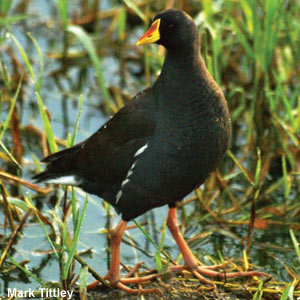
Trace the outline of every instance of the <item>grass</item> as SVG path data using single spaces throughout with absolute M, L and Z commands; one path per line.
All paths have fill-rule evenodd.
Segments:
M 154 80 L 162 65 L 163 53 L 156 46 L 138 49 L 133 45 L 138 37 L 137 28 L 142 32 L 149 24 L 149 20 L 155 13 L 168 7 L 169 1 L 154 3 L 128 0 L 104 10 L 94 11 L 98 1 L 82 1 L 82 5 L 75 8 L 66 0 L 47 4 L 53 9 L 48 20 L 40 13 L 41 23 L 33 22 L 36 15 L 31 15 L 30 8 L 37 8 L 34 1 L 26 5 L 25 1 L 10 0 L 0 2 L 0 143 L 1 178 L 0 213 L 0 270 L 3 280 L 0 284 L 0 298 L 3 293 L 4 282 L 13 288 L 17 276 L 26 276 L 41 286 L 48 286 L 48 278 L 40 275 L 39 268 L 50 268 L 46 261 L 42 267 L 15 254 L 19 243 L 30 239 L 26 231 L 34 226 L 41 227 L 42 239 L 46 243 L 45 262 L 48 255 L 57 263 L 59 271 L 54 281 L 61 282 L 63 289 L 68 289 L 78 282 L 81 300 L 87 298 L 86 287 L 90 274 L 102 281 L 101 276 L 93 266 L 96 258 L 84 260 L 85 254 L 82 249 L 102 249 L 106 247 L 89 241 L 89 247 L 83 247 L 81 227 L 89 221 L 87 200 L 80 191 L 63 187 L 40 187 L 31 183 L 29 177 L 41 169 L 37 158 L 57 151 L 60 147 L 73 145 L 78 135 L 86 137 L 97 129 L 85 126 L 90 113 L 100 109 L 103 113 L 114 112 L 128 101 L 128 93 L 132 96 Z M 271 281 L 248 280 L 247 285 L 249 299 L 289 299 L 300 297 L 299 281 L 300 267 L 299 235 L 300 207 L 299 199 L 300 155 L 300 67 L 299 30 L 300 6 L 296 1 L 270 0 L 208 1 L 190 3 L 181 0 L 176 6 L 189 12 L 197 23 L 202 42 L 202 54 L 209 70 L 224 91 L 230 108 L 233 128 L 232 145 L 218 170 L 209 178 L 204 186 L 180 204 L 181 226 L 199 259 L 207 263 L 228 263 L 233 270 L 257 268 L 271 272 L 274 277 Z M 157 225 L 151 212 L 137 221 L 124 239 L 131 257 L 143 258 L 149 254 L 157 270 L 165 270 L 171 260 L 182 261 L 170 244 L 164 221 Z M 101 232 L 108 245 L 114 214 L 107 204 L 102 207 L 90 197 L 89 204 L 99 208 L 105 221 Z M 239 282 L 231 281 L 225 284 L 227 291 L 234 292 L 241 289 Z M 63 135 L 58 124 L 65 123 L 69 124 Z M 44 201 L 56 198 L 55 204 L 45 206 Z M 56 115 L 59 104 L 62 109 L 61 121 Z M 64 98 L 52 104 L 58 92 Z M 32 111 L 39 115 L 31 125 Z M 75 113 L 70 117 L 67 108 Z M 125 254 L 120 260 L 126 261 Z M 215 283 L 221 287 L 225 283 Z M 109 248 L 106 252 L 109 259 Z M 185 280 L 194 283 L 193 279 Z

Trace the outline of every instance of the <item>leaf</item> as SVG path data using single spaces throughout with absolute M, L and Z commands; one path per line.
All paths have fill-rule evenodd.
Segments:
M 241 165 L 243 164 L 239 163 L 239 162 L 235 156 L 231 151 L 232 150 L 228 150 L 227 153 L 232 159 L 238 167 L 242 172 L 247 179 L 250 183 L 250 184 L 254 185 L 254 181 L 253 183 L 252 177 L 248 170 Z
M 34 83 L 35 85 L 36 83 L 36 77 L 31 64 L 26 53 L 23 48 L 19 42 L 13 34 L 9 33 L 8 36 L 12 38 L 12 39 L 15 43 L 24 61 L 27 68 Z
M 97 53 L 91 39 L 87 33 L 79 26 L 76 26 L 72 25 L 67 27 L 67 31 L 75 35 L 80 41 L 88 53 L 93 65 L 95 70 L 97 74 L 98 81 L 102 92 L 105 104 L 109 109 L 111 103 L 109 93 L 104 75 L 101 64 L 101 61 L 97 54 Z
M 256 292 L 255 293 L 253 297 L 253 300 L 260 300 L 263 294 L 263 290 L 262 289 L 264 282 L 262 281 L 260 281 Z
M 76 122 L 73 133 L 71 140 L 70 146 L 73 146 L 75 144 L 75 140 L 77 133 L 79 125 L 80 118 L 82 111 L 82 109 L 83 97 L 81 93 L 79 100 L 79 108 L 78 115 L 76 121 Z
M 50 121 L 47 114 L 41 97 L 39 93 L 40 92 L 36 92 L 37 100 L 41 116 L 45 130 L 47 139 L 48 142 L 50 147 L 51 153 L 57 152 L 58 149 L 57 146 L 55 138 Z
M 15 107 L 16 102 L 18 98 L 19 93 L 22 83 L 23 76 L 22 76 L 19 81 L 17 88 L 17 89 L 11 103 L 10 108 L 5 121 L 3 125 L 2 126 L 2 130 L 0 132 L 0 141 L 1 141 L 4 134 L 8 127 L 12 117 L 13 111 Z
M 297 240 L 293 230 L 291 229 L 289 230 L 292 241 L 297 255 L 299 261 L 300 263 L 300 251 L 299 242 Z
M 281 300 L 287 300 L 289 298 L 291 300 L 293 300 L 293 292 L 294 288 L 293 283 L 289 283 L 287 287 L 284 291 L 280 299 Z
M 144 23 L 146 23 L 147 19 L 146 15 L 142 12 L 134 2 L 130 0 L 123 0 L 124 3 L 137 14 Z
M 82 223 L 85 215 L 88 202 L 88 198 L 86 195 L 85 200 L 81 214 L 76 225 L 72 246 L 70 252 L 68 253 L 68 257 L 65 265 L 63 271 L 63 279 L 66 279 L 68 275 L 69 269 L 77 247 Z
M 260 176 L 261 170 L 261 152 L 259 148 L 257 148 L 257 163 L 255 172 L 254 183 L 255 188 L 258 188 Z

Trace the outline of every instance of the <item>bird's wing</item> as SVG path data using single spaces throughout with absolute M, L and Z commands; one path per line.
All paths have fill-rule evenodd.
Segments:
M 98 184 L 105 185 L 122 182 L 134 160 L 135 153 L 142 147 L 143 147 L 155 132 L 154 112 L 152 97 L 152 89 L 147 89 L 133 98 L 129 104 L 124 107 L 87 140 L 74 146 L 51 155 L 41 160 L 48 164 L 47 169 L 33 178 L 36 182 L 49 180 L 53 182 L 62 183 L 69 183 L 63 182 L 67 177 L 70 181 L 69 184 L 76 184 L 75 180 L 82 181 L 95 182 L 97 177 Z M 65 178 L 60 182 L 58 178 Z

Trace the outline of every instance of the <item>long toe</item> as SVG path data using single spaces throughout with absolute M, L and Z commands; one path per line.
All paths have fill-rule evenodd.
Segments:
M 133 289 L 127 286 L 120 282 L 119 282 L 114 285 L 114 287 L 115 287 L 126 292 L 130 294 L 142 294 L 157 293 L 162 294 L 162 291 L 156 288 L 144 289 Z
M 155 288 L 145 289 L 141 288 L 135 289 L 129 287 L 126 285 L 132 284 L 139 285 L 146 282 L 149 282 L 154 279 L 160 275 L 159 273 L 155 273 L 157 274 L 153 274 L 141 277 L 129 277 L 131 278 L 126 277 L 120 278 L 121 279 L 117 282 L 110 282 L 111 286 L 112 287 L 125 291 L 131 294 L 139 294 L 158 293 L 162 293 L 159 289 Z M 97 289 L 100 285 L 100 281 L 96 280 L 87 286 L 87 290 L 90 291 Z M 109 275 L 108 275 L 104 277 L 109 280 Z

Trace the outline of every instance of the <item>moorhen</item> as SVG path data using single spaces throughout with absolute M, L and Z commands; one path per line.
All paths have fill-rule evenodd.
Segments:
M 176 214 L 176 202 L 181 200 L 194 189 L 200 186 L 216 167 L 229 146 L 231 133 L 230 118 L 225 98 L 220 88 L 210 75 L 200 54 L 199 34 L 196 25 L 189 15 L 180 10 L 170 9 L 156 15 L 150 29 L 138 40 L 137 45 L 156 43 L 164 46 L 167 52 L 161 73 L 152 87 L 146 89 L 137 95 L 96 132 L 88 139 L 74 146 L 51 155 L 41 161 L 47 164 L 46 170 L 34 177 L 36 182 L 45 182 L 77 186 L 89 193 L 97 195 L 112 205 L 123 218 L 113 232 L 111 248 L 112 253 L 110 270 L 105 278 L 114 286 L 131 293 L 141 293 L 156 292 L 158 289 L 133 289 L 125 285 L 141 283 L 157 276 L 157 274 L 136 278 L 120 278 L 120 245 L 127 222 L 153 208 L 165 205 L 169 206 L 167 224 L 184 258 L 185 265 L 169 267 L 169 271 L 187 269 L 204 284 L 213 284 L 207 277 L 263 276 L 263 272 L 237 272 L 224 274 L 223 266 L 199 266 L 197 262 L 179 230 Z

